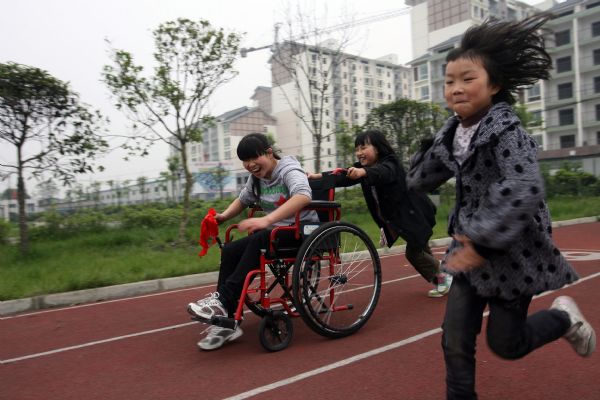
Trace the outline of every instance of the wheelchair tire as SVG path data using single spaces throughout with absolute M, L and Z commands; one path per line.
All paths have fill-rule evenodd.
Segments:
M 322 336 L 334 338 L 345 337 L 358 331 L 370 318 L 377 304 L 381 289 L 381 268 L 379 256 L 373 243 L 365 232 L 356 225 L 341 221 L 334 221 L 321 225 L 305 240 L 300 248 L 294 265 L 292 281 L 294 303 L 304 322 L 314 331 Z
M 281 311 L 275 311 L 262 318 L 259 328 L 259 337 L 261 345 L 267 350 L 271 352 L 274 352 L 282 350 L 288 347 L 293 337 L 293 325 L 292 321 L 288 315 Z

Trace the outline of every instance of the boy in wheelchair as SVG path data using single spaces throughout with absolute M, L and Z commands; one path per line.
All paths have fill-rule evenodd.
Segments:
M 239 195 L 227 208 L 224 212 L 216 215 L 216 220 L 220 224 L 235 217 L 252 204 L 257 204 L 266 212 L 265 216 L 245 219 L 238 224 L 238 230 L 250 233 L 241 239 L 223 244 L 217 290 L 206 298 L 188 304 L 187 311 L 197 319 L 210 323 L 213 317 L 224 316 L 232 317 L 236 309 L 243 289 L 244 281 L 248 272 L 259 267 L 261 249 L 268 249 L 271 229 L 276 226 L 284 226 L 294 224 L 294 215 L 311 202 L 312 194 L 306 174 L 297 160 L 291 156 L 280 157 L 275 151 L 265 135 L 258 133 L 252 133 L 242 138 L 237 148 L 237 154 L 244 166 L 251 174 Z M 210 324 L 206 337 L 197 343 L 201 350 L 213 350 L 243 335 L 240 327 L 232 329 Z M 287 247 L 299 246 L 300 239 L 296 239 L 293 231 L 281 231 L 278 237 L 279 245 Z M 318 222 L 318 217 L 315 211 L 300 211 L 300 221 L 305 222 Z

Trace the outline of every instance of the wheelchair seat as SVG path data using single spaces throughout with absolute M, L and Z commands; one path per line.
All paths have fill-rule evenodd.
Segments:
M 306 210 L 316 210 L 320 222 L 304 222 L 300 221 L 298 228 L 300 237 L 303 239 L 307 237 L 323 223 L 332 221 L 339 220 L 341 204 L 334 201 L 335 197 L 335 176 L 328 174 L 319 179 L 312 179 L 308 181 L 312 191 L 312 200 L 310 204 L 303 209 Z M 268 258 L 294 258 L 300 246 L 284 247 L 277 245 L 277 234 L 274 234 L 273 253 L 269 252 L 267 254 Z

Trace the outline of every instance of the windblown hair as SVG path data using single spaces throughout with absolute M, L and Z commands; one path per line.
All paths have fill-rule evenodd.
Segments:
M 366 144 L 370 144 L 377 149 L 378 154 L 378 158 L 384 157 L 390 154 L 395 154 L 393 149 L 389 142 L 385 136 L 381 131 L 372 129 L 361 132 L 357 135 L 355 139 L 355 147 L 361 146 Z
M 540 79 L 549 80 L 552 64 L 552 59 L 545 49 L 544 37 L 539 29 L 554 15 L 547 13 L 538 13 L 520 21 L 502 21 L 492 17 L 480 25 L 471 27 L 465 32 L 459 47 L 450 51 L 446 58 L 447 62 L 463 58 L 481 62 L 489 76 L 490 84 L 499 86 L 500 90 L 492 99 L 493 104 L 503 101 L 514 104 L 516 100 L 513 93 L 520 87 L 533 85 Z

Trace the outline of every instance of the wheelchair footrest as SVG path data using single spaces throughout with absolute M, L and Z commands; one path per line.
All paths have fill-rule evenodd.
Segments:
M 212 325 L 216 325 L 225 328 L 232 329 L 236 329 L 238 324 L 238 323 L 235 319 L 226 317 L 224 316 L 216 316 L 212 318 L 210 322 Z

